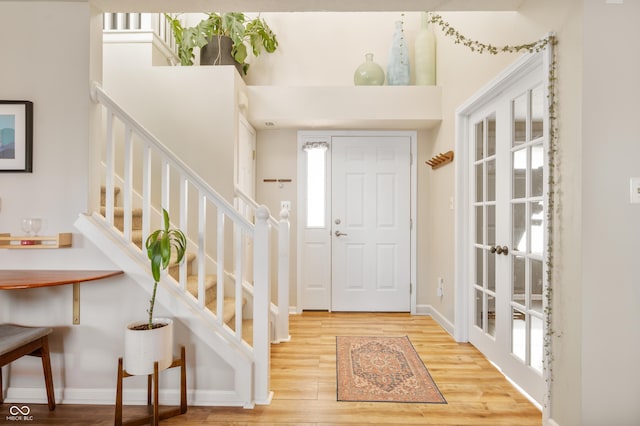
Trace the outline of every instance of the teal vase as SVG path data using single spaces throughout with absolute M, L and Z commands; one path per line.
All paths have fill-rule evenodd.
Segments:
M 383 85 L 385 80 L 385 73 L 381 66 L 374 62 L 372 53 L 367 53 L 365 56 L 365 62 L 360 65 L 356 70 L 354 74 L 354 85 Z
M 387 68 L 387 83 L 390 85 L 409 85 L 410 81 L 410 68 L 408 47 L 404 35 L 402 20 L 395 23 L 395 31 L 393 35 L 392 44 L 390 50 Z

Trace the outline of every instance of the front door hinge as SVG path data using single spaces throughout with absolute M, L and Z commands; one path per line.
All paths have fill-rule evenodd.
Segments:
M 410 230 L 414 229 L 413 228 L 413 220 L 414 219 L 410 218 Z
M 413 289 L 413 285 L 414 284 L 410 283 L 410 295 L 412 295 Z

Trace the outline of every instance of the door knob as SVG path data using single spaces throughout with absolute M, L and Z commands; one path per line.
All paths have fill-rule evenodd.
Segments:
M 502 246 L 504 247 L 498 246 L 494 249 L 497 254 L 501 254 L 508 255 L 509 250 L 507 246 Z M 492 253 L 493 251 L 493 246 L 492 248 Z
M 349 235 L 347 233 L 343 233 L 338 230 L 335 231 L 335 236 L 337 237 Z
M 495 246 L 491 246 L 490 248 L 490 252 L 492 253 L 496 253 L 497 249 L 497 247 Z

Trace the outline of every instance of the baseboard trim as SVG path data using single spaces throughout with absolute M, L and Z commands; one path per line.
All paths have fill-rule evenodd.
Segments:
M 546 426 L 559 426 L 559 422 L 558 424 L 555 420 L 548 418 L 547 418 L 543 420 L 543 425 Z
M 56 404 L 101 405 L 115 405 L 115 389 L 87 389 L 67 388 L 63 389 L 55 388 Z M 198 390 L 187 390 L 187 396 L 188 406 L 228 406 L 247 407 L 246 402 L 241 400 L 236 392 L 232 391 Z M 7 391 L 4 404 L 46 404 L 47 400 L 45 390 L 40 388 L 21 388 L 9 387 Z M 123 405 L 147 405 L 146 389 L 128 389 L 123 389 Z M 178 389 L 159 389 L 159 400 L 161 405 L 180 405 L 180 394 Z
M 444 330 L 452 336 L 454 335 L 455 326 L 445 317 L 436 309 L 431 305 L 416 305 L 416 315 L 428 315 L 432 317 Z

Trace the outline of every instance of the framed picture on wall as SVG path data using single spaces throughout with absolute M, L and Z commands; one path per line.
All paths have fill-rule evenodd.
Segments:
M 5 100 L 0 100 L 0 172 L 32 172 L 33 136 L 33 102 L 29 101 Z

